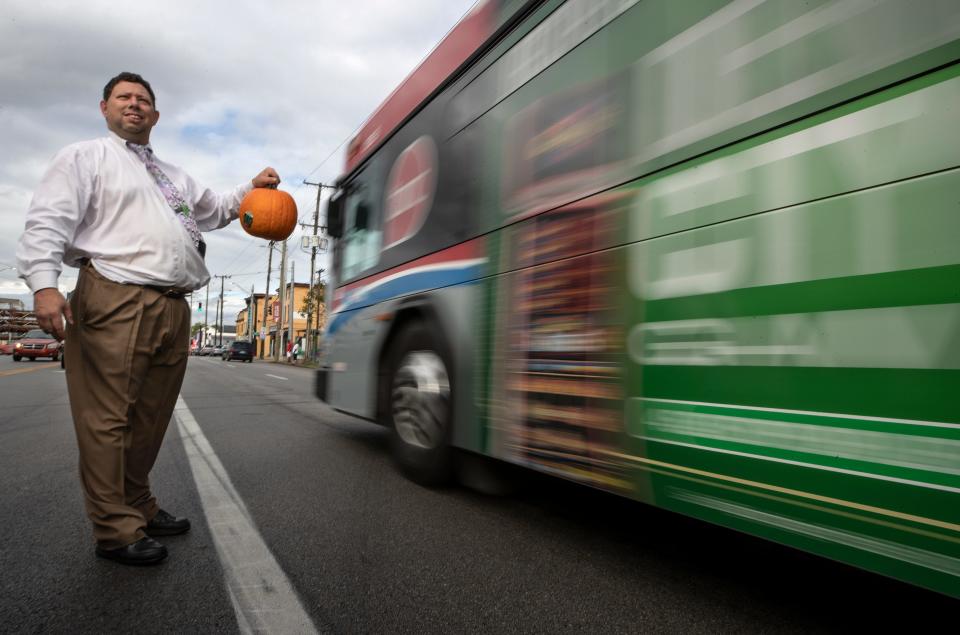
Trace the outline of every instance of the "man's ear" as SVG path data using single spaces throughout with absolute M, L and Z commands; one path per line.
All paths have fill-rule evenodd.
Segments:
M 106 115 L 107 102 L 105 100 L 101 100 L 100 105 L 100 109 L 103 116 L 107 116 Z

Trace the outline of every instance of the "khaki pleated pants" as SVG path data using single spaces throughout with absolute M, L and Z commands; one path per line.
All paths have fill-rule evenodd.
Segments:
M 79 449 L 79 469 L 86 511 L 93 524 L 94 539 L 105 550 L 124 546 L 143 538 L 145 525 L 160 509 L 151 491 L 149 478 L 177 400 L 187 364 L 190 316 L 187 301 L 165 296 L 151 288 L 115 283 L 100 275 L 90 263 L 84 265 L 70 302 L 75 324 L 67 326 L 65 362 L 68 391 Z

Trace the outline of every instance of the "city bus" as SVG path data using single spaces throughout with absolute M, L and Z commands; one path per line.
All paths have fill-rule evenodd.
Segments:
M 960 4 L 954 0 L 697 0 L 490 0 L 478 3 L 366 121 L 347 147 L 345 168 L 327 205 L 327 231 L 333 239 L 330 312 L 316 394 L 334 409 L 389 426 L 394 454 L 404 472 L 424 484 L 449 480 L 459 456 L 482 455 L 595 487 L 960 598 L 960 142 Z

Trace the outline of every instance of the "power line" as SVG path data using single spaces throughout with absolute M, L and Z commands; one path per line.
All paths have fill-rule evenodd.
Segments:
M 239 252 L 226 268 L 228 271 L 247 250 L 253 244 L 258 240 L 251 236 L 247 243 Z
M 313 175 L 316 172 L 336 153 L 352 138 L 353 138 L 366 122 L 366 118 L 344 139 L 341 142 L 323 161 L 307 174 L 303 182 L 303 185 L 307 183 L 306 179 Z M 299 184 L 297 189 L 299 189 Z
M 404 81 L 429 58 L 440 45 L 475 7 L 473 3 L 454 23 L 428 52 L 414 65 L 412 70 L 401 80 L 401 84 Z M 356 135 L 359 130 L 367 123 L 370 117 L 367 117 L 331 152 L 312 170 L 305 176 L 302 184 L 308 184 L 307 180 L 317 171 L 352 138 Z M 300 184 L 294 191 L 299 190 Z
M 266 270 L 251 272 L 239 273 L 229 274 L 235 277 L 242 277 L 256 275 L 261 275 L 265 273 L 266 273 Z

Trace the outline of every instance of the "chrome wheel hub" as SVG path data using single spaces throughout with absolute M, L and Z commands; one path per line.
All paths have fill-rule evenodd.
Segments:
M 395 374 L 391 394 L 391 410 L 397 433 L 405 443 L 427 449 L 438 447 L 444 443 L 450 392 L 449 378 L 443 360 L 433 351 L 411 351 L 404 356 Z

